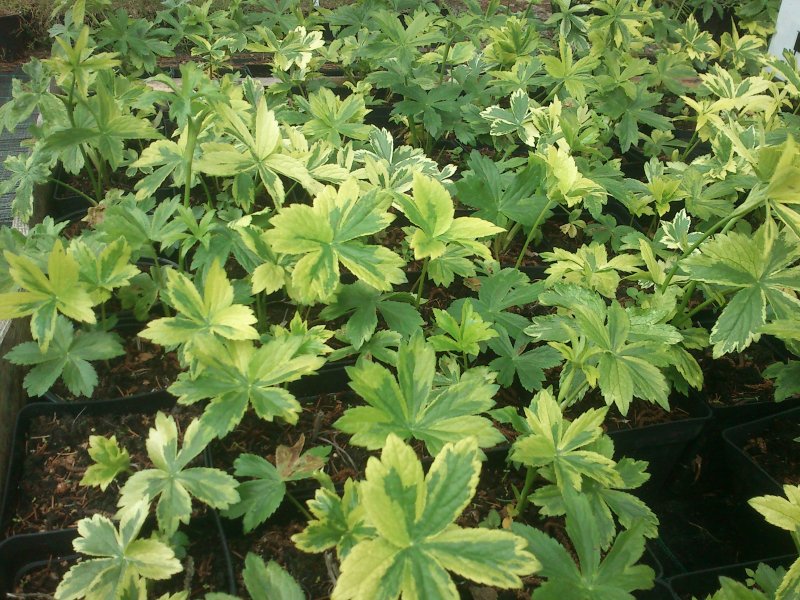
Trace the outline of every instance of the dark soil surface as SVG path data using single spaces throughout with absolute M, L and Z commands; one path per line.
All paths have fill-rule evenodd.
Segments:
M 4 534 L 9 535 L 74 527 L 80 519 L 99 513 L 111 517 L 115 514 L 120 482 L 124 483 L 125 475 L 120 476 L 121 482 L 114 481 L 104 492 L 96 487 L 84 487 L 79 483 L 88 467 L 94 464 L 88 453 L 89 435 L 116 436 L 118 443 L 130 453 L 132 469 L 139 470 L 151 467 L 146 451 L 145 444 L 149 429 L 154 425 L 155 415 L 151 413 L 101 416 L 58 416 L 38 417 L 32 420 L 27 436 L 24 441 L 25 447 L 22 471 L 13 517 Z M 196 410 L 177 406 L 171 412 L 175 418 L 181 436 Z
M 182 529 L 188 536 L 190 541 L 188 547 L 183 548 L 178 556 L 184 570 L 167 580 L 150 582 L 148 597 L 155 598 L 168 593 L 172 594 L 187 590 L 190 598 L 203 598 L 207 593 L 228 591 L 224 557 L 223 542 L 213 521 L 209 520 L 200 522 L 194 521 L 189 526 Z M 32 569 L 20 578 L 12 592 L 18 595 L 13 597 L 36 599 L 52 598 L 60 581 L 75 561 L 51 559 L 48 564 Z
M 716 359 L 711 358 L 710 352 L 697 359 L 704 373 L 704 391 L 711 406 L 731 406 L 757 402 L 770 402 L 774 400 L 773 383 L 769 380 L 765 380 L 761 374 L 764 369 L 777 360 L 771 349 L 761 344 L 755 344 L 742 353 L 726 355 Z
M 768 428 L 748 440 L 743 448 L 762 468 L 781 484 L 800 485 L 800 441 L 795 441 L 800 439 L 800 421 L 787 419 L 774 419 Z M 795 411 L 795 420 L 797 415 Z
M 175 352 L 167 352 L 160 346 L 137 336 L 135 331 L 127 331 L 123 338 L 124 354 L 108 361 L 97 361 L 93 364 L 98 373 L 99 382 L 89 400 L 100 400 L 124 397 L 166 389 L 173 383 L 182 370 Z M 84 397 L 76 398 L 59 379 L 52 392 L 66 401 L 81 400 L 88 400 Z

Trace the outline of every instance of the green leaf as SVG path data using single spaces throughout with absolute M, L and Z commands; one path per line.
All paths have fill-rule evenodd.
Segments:
M 76 396 L 91 397 L 98 380 L 96 371 L 88 361 L 95 360 L 106 360 L 126 353 L 115 334 L 101 331 L 74 333 L 71 323 L 65 317 L 58 315 L 56 320 L 53 338 L 46 350 L 34 342 L 26 342 L 18 345 L 6 355 L 6 359 L 15 364 L 34 366 L 24 379 L 23 385 L 30 396 L 43 396 L 50 388 L 60 376 L 70 392 Z
M 273 250 L 278 254 L 301 255 L 292 272 L 292 291 L 303 304 L 329 300 L 339 284 L 340 262 L 358 278 L 378 290 L 389 291 L 393 285 L 406 281 L 401 269 L 404 263 L 401 258 L 386 248 L 363 243 L 359 238 L 376 233 L 386 228 L 394 217 L 389 213 L 386 199 L 374 191 L 361 196 L 356 179 L 349 179 L 337 190 L 329 186 L 314 199 L 313 206 L 293 204 L 271 218 L 273 227 L 265 235 Z
M 309 452 L 302 454 L 305 437 L 301 435 L 297 443 L 293 447 L 278 446 L 276 453 L 276 467 L 263 458 L 250 454 L 241 454 L 234 463 L 235 475 L 240 478 L 252 476 L 253 480 L 240 483 L 237 489 L 241 501 L 227 509 L 225 516 L 231 518 L 243 517 L 244 532 L 250 531 L 270 517 L 283 501 L 286 491 L 285 482 L 308 478 L 325 465 L 325 459 Z
M 360 94 L 352 94 L 341 100 L 329 89 L 324 87 L 309 95 L 308 100 L 299 96 L 295 97 L 300 107 L 307 113 L 309 118 L 303 123 L 303 131 L 310 139 L 315 140 L 323 139 L 335 146 L 341 146 L 343 137 L 359 140 L 367 140 L 372 127 L 364 124 L 364 118 L 369 111 L 366 109 L 364 99 Z
M 415 227 L 404 228 L 410 237 L 410 246 L 414 251 L 416 260 L 426 258 L 435 259 L 443 255 L 448 244 L 459 245 L 487 259 L 491 256 L 487 249 L 476 241 L 477 238 L 490 236 L 504 230 L 486 221 L 473 217 L 462 217 L 454 219 L 454 210 L 452 198 L 442 185 L 434 179 L 415 173 L 414 177 L 412 197 L 401 195 L 397 197 L 404 213 Z
M 481 352 L 479 343 L 497 337 L 497 332 L 474 311 L 471 300 L 467 300 L 461 304 L 461 321 L 456 321 L 449 312 L 438 309 L 433 309 L 437 325 L 447 335 L 436 335 L 429 338 L 429 342 L 436 351 L 449 351 L 476 357 Z
M 361 541 L 375 536 L 375 529 L 367 523 L 365 509 L 359 498 L 359 489 L 356 483 L 349 479 L 345 482 L 343 494 L 341 498 L 333 491 L 324 488 L 318 489 L 313 499 L 308 501 L 308 507 L 314 518 L 303 531 L 292 536 L 292 541 L 304 552 L 319 553 L 335 546 L 341 559 L 345 557 L 355 545 Z
M 538 564 L 533 556 L 522 550 L 523 540 L 508 532 L 461 528 L 452 524 L 474 495 L 480 470 L 476 440 L 470 437 L 453 444 L 447 444 L 436 457 L 427 475 L 423 475 L 422 467 L 413 450 L 394 435 L 389 435 L 380 458 L 370 458 L 360 493 L 367 520 L 375 525 L 374 535 L 358 541 L 342 560 L 341 573 L 332 595 L 333 599 L 370 599 L 380 597 L 391 598 L 396 596 L 454 599 L 460 597 L 447 571 L 451 570 L 468 579 L 502 588 L 518 588 L 522 586 L 519 576 L 535 570 Z
M 524 335 L 512 345 L 508 335 L 505 331 L 501 331 L 498 338 L 489 341 L 489 347 L 498 357 L 492 360 L 489 366 L 498 372 L 497 381 L 506 387 L 510 387 L 513 383 L 515 376 L 519 379 L 521 385 L 530 392 L 540 390 L 546 377 L 545 370 L 558 366 L 562 361 L 561 355 L 553 348 L 549 346 L 541 346 L 525 351 L 530 342 Z
M 734 294 L 720 315 L 711 332 L 710 342 L 714 344 L 713 353 L 715 358 L 730 352 L 741 351 L 760 338 L 760 332 L 766 323 L 768 306 L 772 311 L 774 319 L 795 319 L 800 303 L 791 290 L 800 290 L 800 269 L 791 266 L 800 256 L 800 250 L 795 242 L 791 242 L 785 229 L 776 235 L 772 226 L 764 225 L 752 236 L 733 232 L 716 236 L 701 245 L 698 252 L 684 259 L 681 264 L 692 279 L 710 284 L 723 291 L 732 289 Z
M 263 458 L 250 454 L 241 454 L 234 463 L 234 473 L 237 478 L 252 477 L 253 480 L 240 483 L 237 488 L 240 500 L 225 511 L 224 516 L 233 519 L 244 516 L 243 523 L 244 531 L 249 532 L 269 518 L 280 505 L 285 495 L 286 487 L 274 466 Z
M 213 437 L 213 432 L 200 424 L 198 420 L 193 420 L 186 429 L 182 448 L 178 451 L 178 432 L 174 419 L 160 412 L 156 416 L 155 427 L 151 429 L 146 443 L 148 455 L 155 468 L 138 471 L 129 478 L 121 490 L 118 505 L 123 519 L 136 509 L 142 499 L 148 504 L 158 497 L 156 512 L 160 529 L 168 536 L 176 532 L 180 523 L 188 523 L 191 516 L 191 501 L 193 497 L 214 508 L 225 509 L 239 501 L 235 479 L 218 469 L 199 467 L 187 467 L 190 461 L 201 453 Z
M 166 317 L 150 322 L 140 336 L 165 346 L 183 344 L 188 352 L 194 352 L 205 344 L 218 337 L 233 340 L 249 340 L 258 338 L 258 333 L 252 326 L 257 320 L 251 308 L 234 302 L 234 290 L 223 268 L 218 262 L 214 262 L 206 274 L 202 295 L 187 276 L 172 270 L 167 270 L 167 288 L 165 294 L 178 313 L 176 317 Z
M 588 600 L 605 600 L 610 599 L 633 600 L 632 591 L 649 589 L 653 587 L 654 572 L 650 567 L 636 564 L 644 552 L 643 524 L 638 523 L 632 528 L 619 534 L 607 554 L 602 555 L 597 526 L 591 516 L 589 500 L 573 491 L 565 492 L 567 511 L 567 531 L 578 556 L 578 567 L 570 554 L 557 542 L 542 532 L 526 525 L 513 524 L 512 531 L 525 537 L 528 543 L 528 550 L 536 555 L 542 566 L 539 575 L 547 580 L 533 591 L 532 600 L 548 600 L 558 598 L 580 598 Z
M 209 341 L 196 351 L 196 355 L 200 368 L 198 373 L 182 373 L 168 391 L 177 396 L 180 403 L 189 404 L 208 398 L 212 401 L 207 405 L 201 420 L 215 435 L 222 437 L 234 428 L 240 421 L 247 409 L 251 405 L 259 417 L 269 421 L 280 418 L 290 423 L 296 423 L 301 409 L 300 405 L 292 394 L 279 386 L 283 383 L 294 381 L 305 375 L 315 372 L 326 362 L 319 354 L 330 349 L 323 344 L 317 349 L 306 349 L 307 341 L 304 336 L 282 335 L 269 340 L 258 349 L 250 341 L 234 341 L 223 343 L 215 341 Z
M 245 567 L 243 574 L 245 585 L 252 600 L 305 600 L 306 596 L 301 588 L 294 578 L 274 561 L 265 564 L 262 558 L 255 554 L 249 552 L 245 559 Z
M 0 318 L 6 319 L 17 318 L 31 315 L 31 332 L 34 339 L 38 341 L 45 353 L 55 333 L 57 322 L 57 313 L 61 313 L 75 320 L 93 324 L 97 321 L 92 308 L 94 304 L 85 285 L 79 281 L 79 267 L 77 262 L 65 252 L 60 240 L 56 240 L 49 255 L 46 275 L 33 260 L 25 256 L 18 256 L 6 251 L 4 255 L 9 265 L 9 272 L 14 282 L 25 291 L 0 294 Z
M 131 258 L 131 250 L 126 241 L 120 238 L 109 244 L 100 250 L 87 244 L 82 240 L 74 240 L 70 248 L 71 255 L 78 261 L 81 280 L 88 285 L 95 303 L 100 303 L 109 299 L 113 290 L 117 288 L 126 286 L 132 278 L 140 272 L 136 265 L 130 264 Z
M 93 599 L 121 599 L 131 584 L 137 585 L 141 578 L 159 580 L 166 579 L 182 570 L 181 564 L 168 545 L 155 539 L 137 539 L 148 513 L 148 501 L 142 500 L 133 504 L 121 520 L 118 531 L 108 518 L 98 514 L 78 522 L 78 537 L 72 543 L 76 551 L 96 558 L 78 563 L 72 566 L 59 585 L 54 596 L 57 600 L 72 600 L 87 597 Z
M 417 333 L 407 342 L 401 342 L 398 353 L 398 365 L 396 378 L 385 366 L 365 361 L 347 369 L 351 387 L 369 405 L 350 408 L 333 424 L 337 429 L 353 435 L 351 443 L 371 449 L 382 448 L 390 432 L 404 439 L 413 438 L 422 440 L 431 455 L 437 454 L 446 442 L 459 440 L 465 435 L 476 435 L 480 447 L 488 447 L 502 441 L 502 437 L 487 418 L 477 415 L 493 407 L 497 386 L 492 384 L 492 376 L 482 368 L 465 372 L 458 382 L 444 387 L 434 387 L 435 350 Z
M 531 400 L 531 407 L 525 409 L 526 421 L 531 433 L 519 437 L 512 446 L 510 459 L 534 468 L 551 467 L 555 475 L 555 482 L 560 490 L 572 489 L 581 490 L 584 478 L 593 479 L 608 487 L 621 485 L 622 481 L 614 466 L 613 460 L 597 452 L 585 448 L 600 439 L 603 434 L 602 425 L 607 409 L 588 409 L 571 423 L 564 418 L 561 409 L 549 390 L 542 390 Z
M 89 438 L 88 454 L 97 463 L 88 467 L 80 483 L 82 485 L 99 486 L 103 492 L 119 473 L 126 471 L 130 465 L 130 457 L 126 449 L 120 449 L 115 436 L 109 438 L 94 435 Z

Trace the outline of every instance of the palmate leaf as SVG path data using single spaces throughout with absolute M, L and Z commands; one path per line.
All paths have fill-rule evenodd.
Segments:
M 711 332 L 710 342 L 714 344 L 713 354 L 715 358 L 730 352 L 741 351 L 760 338 L 760 333 L 767 320 L 767 308 L 771 309 L 772 319 L 796 320 L 800 304 L 794 291 L 800 290 L 800 268 L 792 266 L 800 256 L 800 248 L 785 231 L 776 234 L 774 226 L 764 225 L 753 236 L 732 232 L 714 237 L 701 245 L 698 252 L 684 259 L 681 265 L 694 280 L 712 284 L 725 290 L 732 289 L 734 294 L 720 315 Z
M 260 418 L 270 421 L 279 418 L 293 424 L 297 422 L 301 407 L 294 395 L 279 385 L 317 371 L 326 361 L 317 352 L 305 350 L 305 336 L 287 335 L 269 340 L 257 349 L 250 341 L 229 341 L 225 343 L 210 339 L 195 351 L 200 368 L 198 374 L 182 373 L 168 390 L 183 404 L 190 404 L 205 399 L 211 399 L 200 420 L 216 435 L 222 437 L 233 429 L 241 420 L 250 405 Z
M 95 463 L 87 468 L 83 477 L 80 482 L 81 485 L 99 486 L 103 492 L 119 473 L 126 471 L 130 465 L 130 457 L 127 450 L 119 447 L 115 436 L 107 437 L 92 435 L 89 439 L 88 453 Z
M 346 314 L 350 315 L 344 326 L 344 334 L 355 350 L 359 350 L 374 334 L 378 325 L 378 312 L 390 329 L 408 337 L 423 325 L 423 320 L 414 304 L 415 299 L 413 295 L 405 293 L 383 293 L 361 281 L 354 284 L 341 286 L 329 304 L 320 313 L 321 318 L 328 320 L 336 319 Z
M 226 131 L 237 140 L 238 144 L 218 142 L 209 142 L 202 144 L 202 157 L 194 163 L 197 169 L 212 176 L 231 177 L 247 173 L 257 174 L 265 188 L 277 206 L 282 206 L 285 198 L 285 191 L 280 176 L 285 176 L 298 182 L 311 193 L 316 193 L 321 189 L 321 185 L 311 177 L 306 166 L 301 161 L 284 151 L 284 143 L 279 126 L 274 114 L 266 105 L 266 101 L 262 98 L 256 108 L 252 123 L 247 122 L 229 106 L 219 103 L 216 108 L 226 123 Z
M 437 325 L 445 334 L 431 336 L 428 341 L 436 351 L 445 352 L 453 352 L 470 356 L 477 356 L 480 352 L 480 342 L 484 342 L 498 336 L 497 332 L 492 328 L 490 323 L 485 322 L 473 308 L 471 300 L 467 300 L 461 304 L 460 321 L 456 320 L 448 311 L 433 309 Z
M 549 346 L 539 346 L 526 351 L 531 340 L 522 334 L 512 346 L 508 333 L 500 331 L 498 337 L 489 341 L 489 347 L 498 356 L 489 364 L 490 368 L 497 371 L 497 381 L 505 387 L 509 387 L 513 384 L 515 376 L 519 379 L 520 384 L 528 391 L 540 390 L 546 377 L 544 370 L 555 367 L 561 364 L 562 358 L 558 351 Z
M 342 101 L 328 88 L 323 87 L 317 92 L 311 94 L 307 100 L 301 96 L 295 96 L 299 106 L 310 116 L 303 125 L 303 132 L 312 140 L 325 140 L 336 146 L 341 146 L 343 137 L 359 140 L 367 140 L 372 128 L 363 122 L 368 111 L 365 106 L 364 98 L 358 94 L 351 94 Z
M 547 580 L 533 591 L 532 600 L 561 600 L 565 598 L 587 600 L 634 600 L 633 591 L 653 588 L 654 571 L 648 566 L 635 564 L 645 551 L 644 525 L 640 522 L 617 536 L 611 548 L 604 557 L 601 552 L 597 526 L 593 519 L 589 500 L 571 489 L 564 494 L 567 507 L 567 531 L 578 557 L 578 565 L 565 547 L 543 532 L 527 525 L 515 523 L 512 527 L 513 532 L 524 537 L 528 543 L 528 548 L 541 562 L 540 576 Z
M 414 177 L 412 196 L 401 195 L 397 197 L 403 211 L 414 226 L 403 228 L 410 238 L 410 246 L 414 251 L 416 260 L 427 258 L 432 260 L 431 269 L 436 259 L 442 257 L 449 246 L 455 246 L 467 251 L 467 255 L 477 255 L 488 260 L 492 257 L 487 247 L 476 240 L 504 230 L 487 221 L 473 217 L 464 217 L 454 218 L 454 205 L 450 195 L 440 182 L 415 172 Z
M 278 446 L 274 465 L 263 458 L 252 454 L 241 454 L 234 462 L 235 474 L 237 478 L 249 477 L 253 479 L 239 483 L 237 490 L 241 500 L 227 509 L 224 514 L 228 518 L 243 517 L 244 532 L 249 532 L 270 517 L 283 501 L 286 491 L 286 482 L 308 478 L 325 465 L 326 460 L 316 448 L 303 454 L 304 437 L 302 434 L 293 447 Z
M 668 408 L 669 385 L 661 369 L 671 364 L 679 365 L 694 385 L 698 384 L 694 360 L 688 353 L 671 351 L 670 347 L 681 342 L 683 338 L 676 328 L 661 321 L 666 319 L 667 314 L 660 314 L 660 320 L 644 319 L 634 311 L 623 309 L 615 299 L 609 307 L 596 292 L 571 284 L 556 284 L 553 289 L 542 293 L 539 300 L 542 304 L 560 307 L 563 312 L 545 317 L 535 317 L 532 324 L 524 332 L 535 340 L 548 340 L 566 359 L 558 395 L 572 401 L 582 397 L 587 387 L 599 387 L 607 404 L 616 404 L 622 414 L 626 415 L 633 397 L 642 398 Z
M 94 301 L 98 303 L 103 302 L 109 299 L 113 290 L 127 285 L 131 278 L 140 273 L 139 269 L 131 263 L 131 250 L 124 238 L 118 238 L 101 249 L 91 246 L 81 239 L 74 240 L 70 247 L 70 253 L 78 261 L 81 280 L 88 285 Z
M 28 155 L 23 154 L 7 157 L 3 163 L 4 170 L 8 173 L 4 174 L 4 179 L 0 184 L 0 195 L 15 194 L 12 203 L 12 214 L 24 222 L 28 222 L 33 214 L 34 198 L 34 188 L 38 185 L 45 183 L 51 175 L 51 156 L 37 147 Z
M 118 514 L 124 519 L 144 501 L 147 505 L 158 497 L 156 513 L 160 530 L 169 536 L 176 532 L 180 523 L 189 523 L 192 511 L 192 497 L 216 509 L 225 509 L 239 501 L 239 496 L 236 490 L 237 483 L 234 478 L 218 469 L 202 467 L 187 467 L 189 463 L 203 451 L 213 437 L 213 432 L 195 419 L 186 428 L 182 447 L 178 451 L 178 431 L 173 417 L 160 412 L 156 416 L 155 427 L 150 429 L 146 445 L 148 455 L 155 468 L 139 471 L 131 476 L 120 491 Z
M 314 498 L 308 501 L 307 505 L 314 518 L 302 532 L 294 535 L 292 539 L 300 550 L 311 553 L 320 553 L 335 547 L 339 558 L 344 558 L 357 543 L 364 540 L 374 538 L 376 534 L 375 528 L 368 523 L 364 505 L 360 500 L 359 484 L 349 478 L 345 483 L 341 498 L 334 491 L 324 488 L 318 489 Z
M 293 204 L 274 216 L 271 221 L 273 228 L 266 232 L 265 237 L 276 253 L 301 256 L 292 271 L 291 292 L 300 302 L 307 303 L 330 300 L 339 283 L 340 263 L 361 280 L 378 290 L 389 291 L 393 285 L 406 281 L 401 269 L 404 263 L 400 257 L 388 249 L 377 245 L 366 244 L 358 239 L 384 230 L 394 218 L 388 211 L 388 197 L 383 197 L 374 190 L 361 196 L 356 179 L 349 179 L 338 188 L 328 187 L 314 199 L 313 206 Z
M 469 299 L 478 314 L 498 331 L 505 330 L 511 338 L 517 338 L 521 335 L 524 328 L 529 324 L 529 319 L 507 309 L 514 307 L 521 307 L 536 302 L 540 294 L 544 289 L 544 282 L 531 283 L 528 277 L 519 270 L 512 268 L 506 268 L 488 276 L 478 276 L 478 298 Z M 451 306 L 450 311 L 457 314 L 461 309 L 461 305 L 467 299 L 458 299 Z
M 606 549 L 612 542 L 617 530 L 617 522 L 626 529 L 643 524 L 642 533 L 650 539 L 658 536 L 658 519 L 645 503 L 628 491 L 639 487 L 650 478 L 646 472 L 647 462 L 623 458 L 612 465 L 617 474 L 619 482 L 610 486 L 595 479 L 587 477 L 582 480 L 581 495 L 589 499 L 593 519 L 596 524 L 601 548 Z M 551 467 L 545 467 L 538 471 L 549 483 L 538 487 L 530 497 L 531 501 L 539 507 L 541 515 L 558 516 L 566 514 L 567 509 L 562 486 L 558 485 L 555 470 Z M 613 441 L 607 435 L 603 435 L 596 441 L 586 446 L 587 450 L 597 453 L 609 459 L 613 459 L 614 451 Z
M 24 378 L 23 385 L 30 396 L 43 396 L 51 387 L 60 376 L 70 392 L 78 397 L 91 397 L 98 380 L 96 371 L 88 361 L 95 360 L 106 360 L 126 353 L 117 335 L 105 331 L 82 332 L 75 335 L 71 323 L 61 315 L 57 316 L 53 338 L 46 350 L 34 342 L 27 342 L 17 345 L 4 357 L 15 365 L 35 365 Z
M 83 598 L 94 600 L 115 600 L 123 598 L 126 591 L 131 585 L 137 586 L 141 578 L 160 580 L 166 579 L 182 570 L 182 566 L 171 548 L 157 539 L 137 539 L 148 513 L 149 504 L 145 499 L 134 503 L 121 519 L 118 530 L 107 517 L 98 514 L 78 522 L 78 536 L 73 543 L 75 551 L 94 558 L 73 565 L 59 585 L 54 596 L 57 600 L 72 600 Z
M 535 571 L 538 565 L 534 556 L 522 550 L 523 540 L 508 532 L 461 528 L 453 524 L 475 493 L 480 469 L 476 439 L 470 437 L 443 447 L 425 476 L 414 450 L 392 434 L 387 440 L 380 459 L 370 458 L 366 471 L 366 479 L 358 489 L 366 520 L 374 527 L 375 535 L 358 541 L 344 558 L 339 579 L 332 595 L 333 600 L 361 600 L 398 597 L 456 599 L 460 596 L 447 570 L 477 582 L 502 588 L 519 588 L 522 584 L 519 576 Z M 294 537 L 302 541 L 305 532 Z
M 85 285 L 79 281 L 79 264 L 64 250 L 61 240 L 56 240 L 48 258 L 47 275 L 29 257 L 16 255 L 6 251 L 4 255 L 9 265 L 9 272 L 15 283 L 24 290 L 0 294 L 0 318 L 7 319 L 31 316 L 31 331 L 32 335 L 45 353 L 55 333 L 58 312 L 78 321 L 94 324 L 96 320 L 92 307 L 94 303 Z
M 390 433 L 405 439 L 412 438 L 423 440 L 430 455 L 436 455 L 445 443 L 461 439 L 466 435 L 474 435 L 481 447 L 489 447 L 504 439 L 487 418 L 478 415 L 494 406 L 493 396 L 498 387 L 490 382 L 492 378 L 484 368 L 473 369 L 464 373 L 458 383 L 436 389 L 433 385 L 435 370 L 435 351 L 420 334 L 415 334 L 409 341 L 400 343 L 396 378 L 385 366 L 365 361 L 347 369 L 351 388 L 369 404 L 349 409 L 333 424 L 337 429 L 353 435 L 350 443 L 372 449 L 382 448 Z
M 525 409 L 526 421 L 530 434 L 521 436 L 512 444 L 511 460 L 536 468 L 548 467 L 553 469 L 557 486 L 562 490 L 568 487 L 580 491 L 585 478 L 593 479 L 608 487 L 622 485 L 622 480 L 614 468 L 613 460 L 597 452 L 584 448 L 600 439 L 603 434 L 602 423 L 608 409 L 588 409 L 571 423 L 564 418 L 560 406 L 549 390 L 542 390 L 531 400 L 531 407 Z
M 178 312 L 177 316 L 162 318 L 152 321 L 139 335 L 164 346 L 184 344 L 187 351 L 191 352 L 217 337 L 233 340 L 249 340 L 258 338 L 258 333 L 252 326 L 257 320 L 251 308 L 233 303 L 234 292 L 225 272 L 218 262 L 213 262 L 205 277 L 202 296 L 188 276 L 173 270 L 167 270 L 167 287 L 165 294 L 169 302 Z

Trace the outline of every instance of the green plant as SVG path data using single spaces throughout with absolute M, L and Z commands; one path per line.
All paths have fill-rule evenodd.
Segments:
M 98 486 L 103 492 L 119 473 L 128 471 L 130 467 L 130 456 L 127 450 L 120 448 L 115 435 L 108 438 L 102 436 L 92 435 L 89 439 L 88 453 L 95 463 L 87 468 L 80 483 L 81 485 Z
M 328 301 L 334 293 L 339 283 L 340 262 L 357 277 L 380 291 L 388 291 L 393 284 L 405 282 L 405 277 L 401 270 L 403 260 L 387 248 L 362 242 L 358 239 L 384 230 L 394 218 L 388 211 L 390 198 L 373 190 L 361 196 L 356 180 L 350 178 L 337 189 L 328 187 L 315 197 L 313 206 L 296 204 L 286 208 L 271 220 L 273 227 L 264 235 L 275 253 L 281 254 L 300 255 L 292 270 L 290 293 L 302 303 L 311 304 L 317 301 Z
M 331 350 L 323 344 L 313 348 L 304 335 L 283 335 L 278 330 L 274 336 L 266 337 L 258 348 L 248 340 L 222 342 L 208 339 L 193 352 L 198 364 L 195 372 L 182 373 L 169 389 L 184 404 L 191 404 L 204 399 L 210 399 L 200 420 L 216 435 L 222 437 L 231 431 L 240 421 L 251 405 L 260 418 L 271 421 L 277 418 L 296 424 L 301 407 L 294 395 L 279 385 L 317 371 L 325 362 L 323 355 Z
M 416 260 L 424 260 L 422 271 L 417 285 L 417 305 L 421 300 L 427 272 L 437 284 L 449 285 L 457 274 L 468 278 L 475 275 L 474 265 L 467 258 L 475 255 L 488 259 L 492 258 L 486 246 L 476 240 L 480 238 L 490 236 L 503 229 L 476 217 L 454 217 L 455 212 L 451 196 L 438 181 L 416 173 L 414 175 L 412 196 L 400 195 L 397 200 L 406 216 L 414 226 L 404 228 Z
M 526 538 L 529 551 L 535 554 L 541 562 L 541 568 L 538 574 L 547 580 L 533 591 L 532 600 L 545 600 L 565 597 L 583 600 L 604 600 L 610 598 L 633 600 L 633 591 L 651 589 L 653 585 L 654 573 L 650 566 L 635 564 L 641 559 L 645 548 L 644 523 L 640 521 L 627 530 L 617 535 L 612 546 L 604 557 L 599 550 L 602 538 L 592 518 L 591 505 L 587 499 L 573 492 L 565 493 L 566 513 L 566 530 L 578 559 L 577 565 L 567 549 L 561 544 L 544 533 L 526 525 L 514 524 L 511 531 Z
M 155 427 L 150 429 L 146 445 L 148 455 L 153 464 L 153 468 L 140 470 L 129 477 L 120 491 L 118 515 L 124 520 L 131 519 L 141 527 L 139 512 L 146 513 L 152 502 L 157 498 L 156 514 L 160 531 L 167 537 L 172 536 L 178 529 L 179 525 L 190 521 L 192 510 L 191 503 L 194 498 L 214 508 L 225 509 L 235 504 L 240 500 L 235 479 L 218 469 L 203 467 L 189 467 L 190 462 L 200 454 L 212 439 L 214 433 L 195 419 L 189 425 L 184 433 L 182 447 L 178 450 L 178 430 L 173 417 L 160 412 L 156 416 Z
M 76 334 L 69 320 L 58 314 L 52 339 L 45 349 L 36 342 L 25 342 L 16 346 L 4 357 L 14 364 L 34 367 L 26 375 L 23 382 L 26 392 L 31 396 L 42 396 L 61 378 L 69 391 L 77 397 L 91 397 L 98 380 L 97 373 L 89 361 L 106 360 L 119 356 L 125 353 L 117 335 L 103 331 L 80 331 Z
M 78 536 L 73 543 L 74 551 L 93 557 L 71 567 L 59 585 L 54 597 L 60 600 L 71 600 L 85 598 L 92 600 L 140 597 L 145 594 L 145 581 L 166 579 L 182 570 L 182 566 L 175 556 L 173 550 L 163 542 L 156 539 L 137 539 L 148 514 L 149 503 L 144 499 L 131 504 L 128 511 L 122 515 L 118 530 L 108 518 L 98 514 L 78 522 Z
M 456 441 L 466 435 L 474 435 L 481 447 L 491 447 L 504 439 L 487 418 L 478 415 L 494 405 L 492 397 L 498 388 L 492 382 L 495 376 L 482 367 L 465 371 L 453 384 L 441 386 L 434 385 L 435 369 L 435 349 L 419 334 L 415 334 L 408 342 L 402 341 L 399 346 L 396 377 L 385 366 L 365 360 L 347 369 L 351 387 L 369 405 L 350 408 L 333 424 L 337 428 L 352 435 L 351 443 L 372 449 L 383 448 L 390 433 L 404 439 L 413 438 L 423 441 L 430 455 L 437 455 L 446 443 Z
M 541 304 L 560 307 L 559 314 L 542 317 L 534 317 L 532 325 L 524 331 L 534 339 L 547 341 L 562 354 L 566 362 L 560 374 L 559 400 L 572 403 L 583 397 L 588 388 L 599 388 L 607 404 L 615 404 L 622 414 L 627 414 L 633 397 L 642 398 L 668 409 L 670 386 L 662 369 L 672 364 L 693 387 L 699 388 L 702 384 L 702 374 L 694 358 L 678 344 L 684 339 L 676 328 L 664 322 L 671 312 L 669 306 L 674 307 L 674 299 L 659 310 L 639 311 L 624 308 L 614 299 L 609 305 L 595 293 L 573 284 L 556 284 L 553 289 L 542 293 L 539 298 Z
M 240 500 L 225 511 L 224 515 L 229 518 L 243 517 L 243 528 L 246 533 L 268 519 L 280 505 L 288 493 L 286 483 L 293 481 L 310 478 L 325 465 L 326 454 L 330 449 L 326 447 L 313 449 L 303 453 L 304 437 L 301 435 L 297 443 L 290 447 L 278 446 L 275 452 L 275 465 L 261 457 L 251 454 L 241 454 L 234 462 L 235 476 L 239 478 L 248 477 L 253 478 L 240 483 L 237 488 Z
M 415 452 L 394 435 L 389 435 L 380 458 L 369 458 L 365 481 L 358 485 L 358 502 L 363 508 L 362 516 L 374 529 L 362 530 L 362 536 L 342 558 L 341 573 L 332 595 L 334 599 L 353 599 L 411 597 L 459 598 L 458 592 L 448 570 L 477 582 L 503 588 L 521 587 L 519 576 L 538 570 L 538 563 L 532 554 L 522 550 L 522 540 L 511 532 L 461 528 L 453 523 L 475 493 L 480 469 L 477 443 L 472 437 L 444 445 L 425 476 Z M 323 524 L 312 521 L 307 530 L 293 537 L 304 551 L 320 552 L 334 545 L 333 540 L 311 535 Z

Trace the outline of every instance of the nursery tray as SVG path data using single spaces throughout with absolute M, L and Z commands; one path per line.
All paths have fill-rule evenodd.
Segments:
M 800 422 L 800 408 L 796 408 L 747 423 L 726 429 L 722 434 L 725 444 L 725 449 L 731 474 L 738 483 L 744 493 L 749 497 L 766 494 L 783 495 L 783 485 L 773 476 L 769 473 L 746 452 L 743 447 L 749 438 L 762 432 L 777 420 L 784 420 L 788 422 Z
M 18 486 L 22 474 L 25 455 L 25 439 L 33 419 L 41 416 L 56 415 L 69 415 L 77 417 L 83 415 L 112 415 L 153 412 L 170 408 L 175 405 L 176 399 L 164 391 L 131 397 L 126 401 L 108 400 L 88 402 L 55 403 L 43 402 L 29 404 L 20 411 L 16 421 L 13 437 L 13 445 L 7 470 L 2 506 L 0 508 L 0 531 L 4 531 L 8 526 L 13 515 Z

